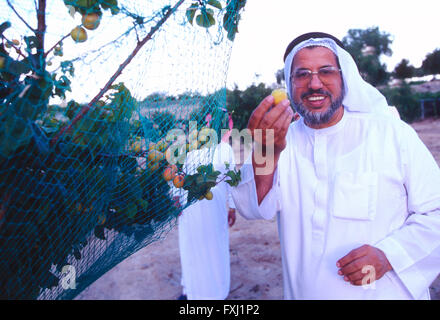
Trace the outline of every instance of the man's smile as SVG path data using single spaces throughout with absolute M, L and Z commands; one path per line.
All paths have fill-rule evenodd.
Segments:
M 309 95 L 304 98 L 304 101 L 306 105 L 311 107 L 314 108 L 319 108 L 323 106 L 326 100 L 327 97 L 328 99 L 328 95 L 316 94 L 312 94 L 314 95 Z

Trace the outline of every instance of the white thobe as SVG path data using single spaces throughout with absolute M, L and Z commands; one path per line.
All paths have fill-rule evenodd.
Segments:
M 221 182 L 211 189 L 213 196 L 213 200 L 199 200 L 184 210 L 178 219 L 179 246 L 182 270 L 182 281 L 183 291 L 187 296 L 189 300 L 223 300 L 228 296 L 230 288 L 230 266 L 228 221 L 227 200 L 229 208 L 235 208 L 230 192 L 230 187 L 226 182 Z M 215 149 L 213 160 L 214 169 L 226 173 L 225 161 L 230 164 L 230 169 L 234 168 L 235 163 L 232 148 L 222 141 Z M 199 164 L 207 164 L 207 160 L 212 160 L 207 149 L 189 152 L 185 164 L 185 171 L 189 174 L 193 174 Z
M 281 154 L 275 174 L 273 186 L 259 206 L 257 200 L 253 168 L 249 163 L 242 168 L 242 183 L 231 191 L 238 210 L 245 218 L 252 219 L 277 217 L 282 254 L 285 299 L 429 299 L 429 286 L 440 271 L 440 170 L 431 154 L 413 129 L 402 121 L 390 116 L 345 111 L 342 120 L 332 127 L 321 129 L 313 129 L 305 125 L 302 119 L 290 125 L 287 136 L 287 147 Z M 366 244 L 375 246 L 385 253 L 393 269 L 370 286 L 353 286 L 337 273 L 336 262 L 352 250 Z

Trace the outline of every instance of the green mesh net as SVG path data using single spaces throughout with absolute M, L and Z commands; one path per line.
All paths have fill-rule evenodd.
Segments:
M 206 124 L 207 114 L 211 118 L 209 126 L 217 132 L 225 127 L 226 81 L 228 62 L 241 11 L 246 3 L 242 0 L 210 1 L 156 0 L 139 1 L 103 0 L 25 1 L 2 0 L 0 7 L 0 201 L 0 299 L 72 299 L 94 281 L 125 258 L 161 237 L 175 225 L 178 214 L 214 185 L 212 168 L 195 163 L 203 183 L 197 185 L 195 176 L 186 180 L 183 188 L 163 178 L 171 157 L 179 159 L 172 169 L 183 175 L 184 155 L 176 151 L 210 147 L 204 139 L 192 146 L 191 131 L 200 131 Z M 177 142 L 166 138 L 172 129 L 185 133 L 179 148 L 171 149 Z

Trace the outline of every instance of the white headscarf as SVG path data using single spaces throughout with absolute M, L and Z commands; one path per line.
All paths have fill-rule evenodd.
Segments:
M 292 100 L 291 93 L 292 89 L 290 80 L 292 63 L 294 57 L 298 51 L 306 47 L 313 46 L 322 46 L 331 50 L 338 58 L 345 87 L 345 97 L 342 103 L 347 110 L 357 112 L 373 112 L 384 113 L 388 112 L 388 105 L 384 96 L 374 87 L 362 79 L 357 67 L 351 55 L 346 51 L 337 45 L 335 41 L 329 38 L 310 38 L 300 43 L 293 48 L 286 58 L 284 72 L 286 84 L 289 96 Z

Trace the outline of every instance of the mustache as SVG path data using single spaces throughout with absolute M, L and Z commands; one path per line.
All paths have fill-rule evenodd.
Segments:
M 301 99 L 302 99 L 310 95 L 316 94 L 325 95 L 331 98 L 332 97 L 331 93 L 325 90 L 321 89 L 316 90 L 310 89 L 308 91 L 302 94 L 301 95 Z

